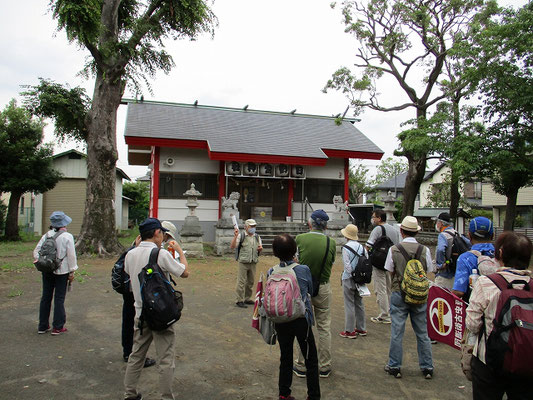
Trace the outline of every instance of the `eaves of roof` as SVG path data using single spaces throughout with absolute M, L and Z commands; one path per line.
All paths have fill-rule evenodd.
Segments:
M 129 102 L 125 136 L 127 145 L 196 148 L 206 148 L 210 158 L 216 160 L 252 161 L 261 162 L 276 162 L 276 158 L 287 162 L 311 165 L 324 165 L 328 157 L 380 159 L 384 152 L 371 141 L 353 125 L 354 120 L 343 120 L 339 125 L 335 121 L 335 117 L 273 112 L 246 109 L 234 109 L 193 105 L 146 102 Z

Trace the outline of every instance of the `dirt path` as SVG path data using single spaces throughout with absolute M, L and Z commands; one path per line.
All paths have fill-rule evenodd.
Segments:
M 120 341 L 122 298 L 110 288 L 109 274 L 113 260 L 79 259 L 82 282 L 76 282 L 66 301 L 68 333 L 57 337 L 36 334 L 41 285 L 40 274 L 32 268 L 0 272 L 0 334 L 2 346 L 0 362 L 0 399 L 122 399 L 124 370 Z M 183 317 L 178 323 L 177 356 L 174 390 L 178 399 L 277 399 L 277 385 L 279 362 L 279 347 L 268 347 L 250 326 L 252 308 L 244 310 L 234 306 L 234 289 L 236 277 L 236 263 L 229 258 L 212 258 L 206 261 L 191 261 L 191 278 L 178 281 L 185 298 Z M 365 300 L 368 336 L 352 340 L 342 339 L 338 334 L 344 327 L 342 292 L 339 282 L 341 266 L 337 261 L 333 273 L 332 338 L 333 372 L 328 379 L 320 379 L 323 399 L 471 399 L 471 387 L 459 368 L 459 352 L 442 344 L 433 346 L 435 376 L 433 380 L 424 380 L 418 368 L 415 338 L 411 327 L 407 325 L 404 341 L 403 379 L 397 380 L 383 372 L 388 353 L 390 326 L 370 323 L 370 317 L 376 315 L 377 308 L 374 295 Z M 151 368 L 143 371 L 139 387 L 146 399 L 157 399 L 157 369 Z M 292 389 L 297 400 L 306 398 L 305 380 L 294 377 Z M 276 262 L 273 257 L 262 257 L 258 270 L 265 271 Z M 156 356 L 153 347 L 148 355 Z

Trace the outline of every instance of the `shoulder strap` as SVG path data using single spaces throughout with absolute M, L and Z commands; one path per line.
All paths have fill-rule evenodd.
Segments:
M 396 246 L 404 258 L 405 258 L 406 262 L 408 262 L 412 259 L 411 258 L 405 249 L 401 244 L 399 244 Z
M 54 239 L 54 241 L 62 234 L 66 231 L 63 230 L 59 230 L 61 231 L 57 231 L 52 238 Z
M 350 247 L 346 245 L 343 245 L 342 248 L 344 248 L 348 250 L 354 254 L 357 255 L 359 255 L 355 250 Z
M 149 263 L 152 264 L 157 264 L 157 261 L 160 249 L 159 247 L 155 247 L 157 248 L 153 248 L 150 253 Z
M 386 230 L 384 226 L 383 225 L 379 225 L 381 229 L 382 233 L 381 237 L 382 236 L 386 236 Z
M 320 272 L 318 276 L 318 280 L 320 280 L 325 264 L 327 257 L 327 256 L 329 252 L 330 240 L 329 236 L 326 236 L 327 240 L 326 252 L 322 261 Z
M 421 255 L 424 247 L 423 245 L 419 244 L 414 258 L 418 260 L 420 260 Z M 426 261 L 427 263 L 427 260 Z

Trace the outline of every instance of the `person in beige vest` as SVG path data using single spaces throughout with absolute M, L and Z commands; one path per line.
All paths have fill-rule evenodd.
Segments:
M 431 379 L 433 375 L 433 367 L 431 343 L 427 331 L 427 324 L 426 311 L 427 303 L 414 305 L 405 303 L 400 286 L 407 263 L 398 246 L 403 247 L 409 256 L 414 258 L 417 254 L 418 258 L 426 272 L 432 272 L 434 267 L 429 249 L 416 241 L 415 236 L 421 228 L 416 218 L 411 216 L 406 216 L 400 225 L 401 242 L 397 245 L 392 246 L 389 250 L 385 264 L 385 268 L 391 275 L 391 297 L 390 304 L 391 326 L 391 336 L 388 362 L 385 367 L 385 372 L 397 378 L 401 378 L 401 371 L 403 352 L 402 344 L 406 321 L 409 315 L 411 319 L 411 324 L 416 336 L 419 362 L 419 366 L 425 379 Z
M 235 227 L 234 236 L 230 245 L 231 249 L 238 249 L 237 261 L 239 262 L 239 266 L 236 289 L 236 306 L 242 308 L 247 308 L 247 304 L 254 304 L 254 299 L 253 286 L 255 279 L 255 273 L 259 255 L 263 249 L 261 239 L 256 233 L 257 222 L 253 219 L 249 219 L 245 221 L 245 232 L 240 233 L 238 228 Z

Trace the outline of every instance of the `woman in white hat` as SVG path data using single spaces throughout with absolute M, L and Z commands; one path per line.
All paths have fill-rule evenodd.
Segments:
M 358 227 L 352 224 L 348 224 L 341 232 L 348 241 L 342 249 L 342 254 L 344 269 L 341 277 L 344 297 L 345 321 L 345 330 L 340 333 L 341 337 L 350 339 L 354 339 L 358 336 L 367 336 L 365 316 L 365 310 L 362 297 L 360 291 L 366 285 L 359 285 L 355 283 L 351 277 L 351 274 L 358 262 L 360 255 L 369 256 L 364 246 L 357 242 L 358 238 Z
M 60 261 L 59 267 L 53 271 L 47 272 L 42 272 L 42 277 L 43 289 L 40 304 L 39 317 L 38 334 L 44 334 L 51 331 L 51 335 L 59 335 L 68 331 L 65 327 L 66 317 L 64 305 L 67 290 L 67 286 L 74 278 L 74 271 L 78 269 L 73 235 L 67 232 L 66 226 L 72 222 L 72 219 L 62 211 L 55 211 L 50 215 L 51 226 L 51 230 L 44 234 L 34 250 L 33 255 L 36 263 L 39 258 L 41 248 L 48 237 L 55 239 L 57 253 L 57 257 Z M 49 318 L 51 309 L 52 297 L 54 300 L 54 312 L 52 325 L 52 329 L 49 324 Z

